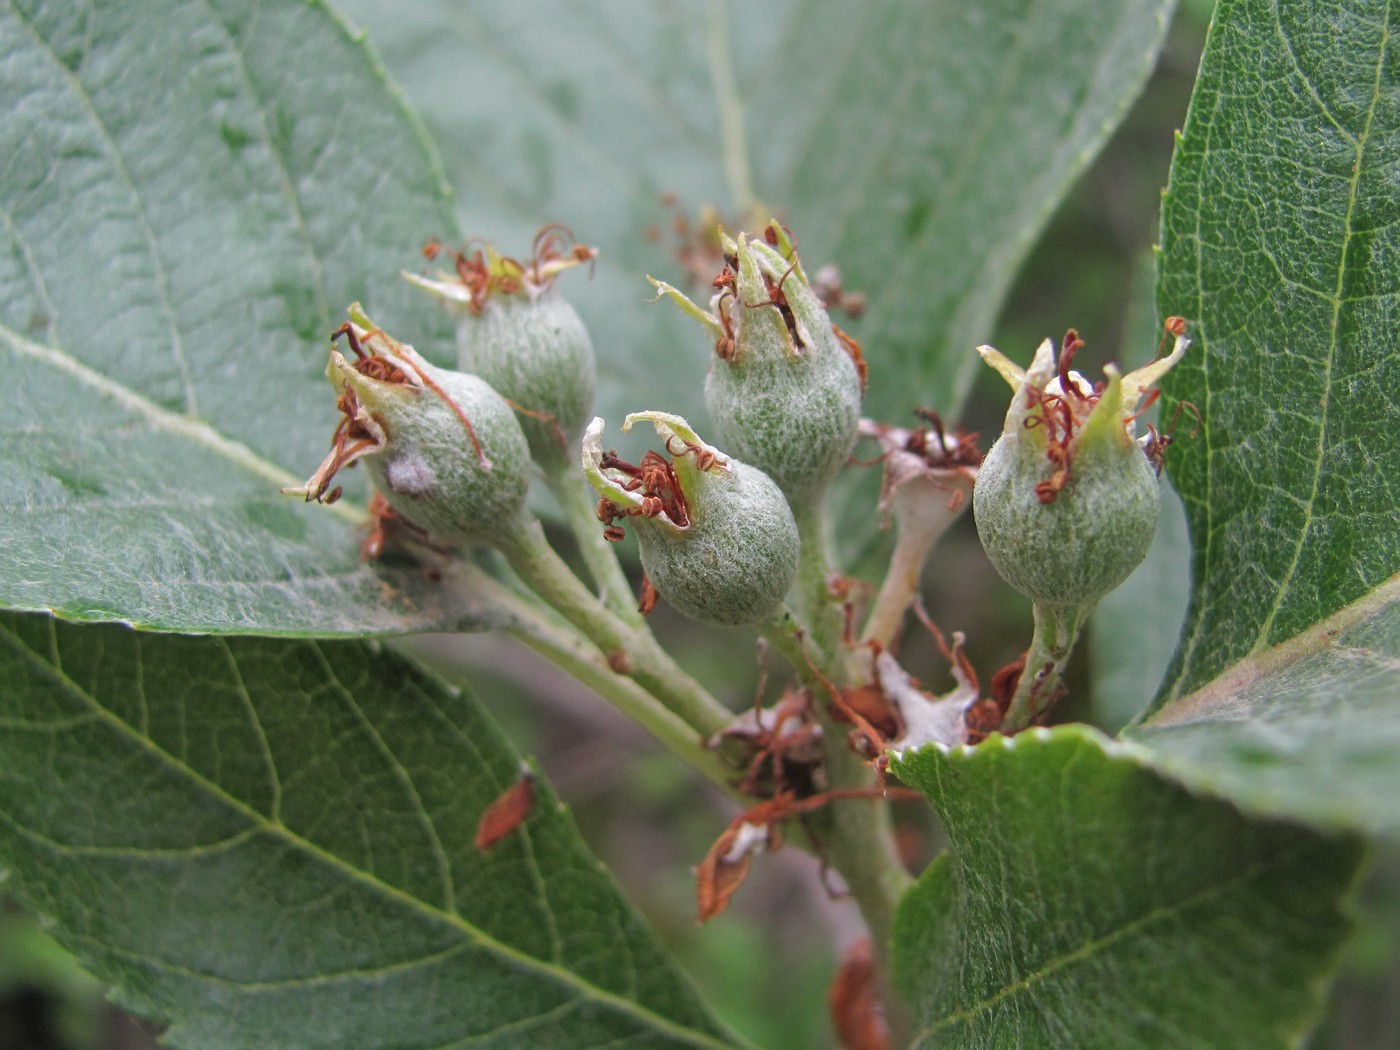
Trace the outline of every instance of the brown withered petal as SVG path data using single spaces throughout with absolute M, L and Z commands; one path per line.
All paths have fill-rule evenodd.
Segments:
M 726 909 L 731 898 L 747 876 L 752 855 L 747 852 L 742 853 L 738 860 L 731 862 L 726 859 L 738 835 L 739 828 L 729 828 L 719 837 L 696 870 L 697 882 L 697 922 L 703 923 L 720 914 Z

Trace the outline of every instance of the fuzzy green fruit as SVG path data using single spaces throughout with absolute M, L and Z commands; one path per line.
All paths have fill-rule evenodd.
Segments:
M 332 349 L 326 374 L 335 389 L 342 416 L 328 456 L 304 486 L 283 491 L 330 503 L 341 493 L 329 484 L 339 470 L 362 460 L 376 490 L 396 513 L 437 541 L 453 545 L 488 543 L 518 527 L 531 474 L 527 442 L 513 410 L 485 381 L 476 376 L 433 367 L 406 344 L 399 343 L 377 328 L 356 304 L 350 308 L 351 321 L 337 333 L 346 335 L 354 361 Z
M 457 318 L 456 338 L 458 367 L 483 378 L 519 412 L 533 458 L 551 474 L 557 474 L 570 463 L 570 452 L 591 412 L 596 380 L 596 363 L 590 336 L 576 311 L 556 290 L 555 279 L 562 271 L 596 258 L 597 250 L 565 241 L 570 250 L 561 252 L 561 241 L 568 231 L 552 226 L 539 231 L 530 260 L 524 263 L 500 254 L 489 245 L 483 250 L 454 252 L 455 271 L 427 277 L 405 273 L 406 278 L 439 299 Z
M 994 567 L 1009 584 L 1032 599 L 1051 605 L 1078 605 L 1095 601 L 1121 584 L 1145 557 L 1160 515 L 1160 483 L 1150 462 L 1135 445 L 1100 457 L 1086 452 L 1076 460 L 1072 491 L 1063 491 L 1051 502 L 1043 503 L 1036 490 L 1050 475 L 1040 454 L 1025 455 L 1016 435 L 1002 435 L 980 466 L 973 494 L 973 509 L 979 536 Z
M 858 435 L 863 382 L 858 346 L 838 334 L 779 227 L 769 227 L 786 252 L 742 233 L 736 242 L 725 239 L 726 267 L 716 280 L 724 289 L 712 300 L 710 312 L 703 311 L 672 286 L 652 282 L 716 335 L 716 357 L 705 385 L 706 405 L 721 443 L 740 459 L 760 468 L 776 482 L 794 507 L 804 508 L 816 502 L 849 458 Z
M 584 471 L 614 518 L 631 518 L 635 524 L 643 568 L 658 593 L 680 612 L 704 623 L 726 626 L 756 623 L 777 610 L 795 581 L 800 546 L 796 524 L 782 491 L 762 470 L 730 458 L 702 441 L 680 416 L 648 411 L 626 417 L 624 431 L 640 420 L 652 421 L 673 459 L 650 453 L 637 468 L 601 451 L 602 419 L 595 419 L 584 436 Z
M 758 468 L 730 459 L 725 473 L 709 477 L 693 494 L 691 526 L 680 534 L 650 519 L 638 518 L 637 537 L 643 568 L 661 596 L 677 610 L 698 621 L 716 625 L 755 624 L 779 607 L 795 580 L 799 548 L 796 525 L 786 501 L 776 484 Z
M 381 453 L 364 457 L 365 466 L 375 487 L 395 510 L 434 537 L 456 545 L 489 541 L 503 530 L 514 527 L 523 509 L 531 472 L 528 445 L 514 412 L 491 386 L 477 376 L 433 368 L 434 389 L 407 388 L 407 396 L 380 396 L 375 404 L 388 438 Z M 470 421 L 480 453 L 466 432 L 462 418 Z
M 1069 368 L 1073 355 L 1083 344 L 1071 329 L 1058 358 L 1049 339 L 1041 343 L 1029 368 L 1021 369 L 991 347 L 978 348 L 984 359 L 1008 381 L 1014 391 L 1002 434 L 980 466 L 972 497 L 978 534 L 995 568 L 1008 583 L 1040 604 L 1059 607 L 1087 607 L 1121 584 L 1146 556 L 1160 515 L 1160 488 L 1156 464 L 1134 438 L 1134 424 L 1147 390 L 1186 352 L 1185 323 L 1173 317 L 1167 328 L 1177 336 L 1172 353 L 1124 376 L 1111 364 L 1104 369 L 1107 381 L 1096 386 Z
M 522 410 L 521 421 L 533 457 L 543 465 L 560 464 L 570 458 L 568 451 L 580 435 L 592 412 L 597 364 L 589 334 L 576 310 L 551 286 L 532 298 L 518 295 L 487 300 L 479 315 L 464 310 L 457 321 L 458 367 L 487 381 L 498 393 Z

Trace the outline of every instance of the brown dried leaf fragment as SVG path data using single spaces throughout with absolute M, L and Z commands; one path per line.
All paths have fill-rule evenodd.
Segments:
M 534 805 L 534 773 L 526 768 L 515 782 L 490 803 L 479 820 L 475 837 L 476 849 L 486 852 L 517 828 L 531 815 Z
M 832 1021 L 840 1046 L 845 1050 L 890 1050 L 890 1036 L 880 999 L 872 944 L 867 937 L 852 944 L 845 954 L 827 996 Z

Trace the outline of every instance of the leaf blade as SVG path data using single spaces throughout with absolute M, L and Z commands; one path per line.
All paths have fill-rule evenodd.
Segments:
M 1283 644 L 1237 663 L 1200 690 L 1169 703 L 1142 724 L 1125 731 L 1125 740 L 1145 746 L 1155 767 L 1191 787 L 1226 797 L 1248 812 L 1298 819 L 1324 829 L 1350 829 L 1391 836 L 1400 832 L 1400 821 L 1391 802 L 1397 781 L 1396 753 L 1400 753 L 1400 723 L 1394 716 L 1394 694 L 1400 678 L 1400 581 L 1399 577 L 1354 605 Z
M 542 1016 L 540 1032 L 586 1045 L 631 1037 L 676 1046 L 730 1046 L 592 859 L 547 788 L 526 824 L 485 854 L 471 843 L 476 817 L 517 774 L 519 761 L 478 708 L 395 655 L 358 644 L 151 636 L 112 627 L 72 627 L 43 618 L 5 616 L 1 659 L 16 686 L 3 697 L 5 773 L 0 781 L 0 844 L 6 866 L 40 909 L 60 919 L 60 935 L 107 979 L 119 981 L 125 1002 L 171 1021 L 176 1044 L 195 1046 L 383 1045 L 413 1030 L 424 1047 L 500 1031 L 506 1045 Z
M 84 619 L 115 619 L 170 629 L 345 633 L 397 631 L 471 623 L 479 614 L 408 573 L 378 575 L 358 563 L 350 523 L 358 514 L 323 515 L 278 496 L 276 487 L 305 474 L 320 459 L 336 415 L 321 373 L 332 320 L 351 299 L 361 298 L 388 323 L 417 319 L 418 331 L 442 335 L 443 324 L 394 279 L 372 283 L 412 259 L 424 233 L 451 227 L 445 182 L 420 130 L 384 86 L 378 66 L 320 5 L 167 2 L 88 9 L 60 2 L 14 5 L 0 17 L 1 89 L 7 112 L 0 137 L 17 166 L 1 192 L 5 251 L 0 251 L 0 361 L 11 393 L 11 416 L 0 434 L 0 533 L 11 556 L 0 578 L 5 605 Z M 298 44 L 314 50 L 329 67 L 286 91 Z M 375 159 L 388 156 L 396 164 L 387 177 Z
M 973 345 L 986 339 L 1014 272 L 1054 206 L 1108 136 L 1150 71 L 1174 5 L 1168 0 L 1141 0 L 1106 11 L 1092 2 L 1046 6 L 1015 0 L 970 9 L 894 1 L 825 10 L 800 2 L 740 8 L 720 2 L 695 11 L 640 11 L 633 5 L 556 3 L 540 18 L 501 8 L 453 8 L 444 27 L 433 4 L 401 5 L 391 17 L 380 5 L 354 0 L 341 5 L 387 55 L 460 177 L 462 228 L 523 245 L 541 222 L 562 219 L 602 251 L 596 284 L 577 303 L 611 358 L 602 362 L 601 412 L 610 416 L 637 408 L 631 377 L 645 374 L 651 401 L 693 416 L 709 347 L 669 309 L 639 310 L 645 272 L 681 285 L 685 268 L 663 245 L 672 216 L 657 200 L 670 191 L 689 212 L 710 201 L 732 225 L 759 201 L 794 227 L 809 272 L 830 261 L 840 265 L 847 290 L 864 290 L 872 303 L 864 319 L 838 322 L 865 341 L 872 369 L 866 412 L 877 417 L 905 418 L 917 399 L 955 418 L 972 377 Z M 1054 65 L 1016 60 L 1035 48 L 1058 55 Z M 685 346 L 658 369 L 651 347 Z
M 1400 373 L 1390 342 L 1391 320 L 1400 297 L 1388 259 L 1400 246 L 1392 221 L 1400 217 L 1400 191 L 1389 160 L 1400 143 L 1400 114 L 1395 105 L 1397 11 L 1359 3 L 1284 8 L 1227 1 L 1219 6 L 1164 203 L 1158 306 L 1189 317 L 1200 345 L 1163 384 L 1171 398 L 1193 400 L 1206 418 L 1200 441 L 1179 443 L 1168 463 L 1186 505 L 1194 543 L 1192 600 L 1183 639 L 1152 711 L 1125 736 L 1146 747 L 1162 770 L 1193 788 L 1225 795 L 1250 812 L 1289 817 L 1323 827 L 1393 835 L 1397 824 L 1383 801 L 1400 781 L 1393 745 L 1397 724 L 1390 698 L 1400 680 L 1392 611 L 1400 562 L 1400 497 L 1389 467 L 1400 453 L 1392 393 Z
M 1207 419 L 1201 441 L 1181 443 L 1169 467 L 1187 506 L 1196 543 L 1194 596 L 1185 637 L 1161 701 L 1191 692 L 1235 661 L 1293 636 L 1376 588 L 1400 570 L 1399 496 L 1385 470 L 1400 452 L 1389 392 L 1400 377 L 1386 334 L 1397 294 L 1384 258 L 1397 247 L 1388 217 L 1400 215 L 1400 194 L 1385 162 L 1400 137 L 1400 118 L 1392 103 L 1396 14 L 1359 3 L 1288 10 L 1226 1 L 1219 8 L 1164 203 L 1158 302 L 1164 312 L 1186 315 L 1199 344 L 1163 386 L 1170 398 L 1194 400 Z M 1230 187 L 1257 187 L 1258 192 L 1228 193 Z
M 1338 901 L 1348 890 L 1362 854 L 1357 840 L 1316 836 L 1290 825 L 1251 823 L 1222 803 L 1193 798 L 1143 765 L 1139 756 L 1082 727 L 1065 727 L 942 754 L 932 747 L 904 758 L 896 772 L 929 795 L 949 834 L 950 852 L 906 895 L 896 922 L 895 969 L 921 1020 L 920 1045 L 1291 1046 L 1320 1010 L 1320 978 L 1333 967 L 1346 927 Z

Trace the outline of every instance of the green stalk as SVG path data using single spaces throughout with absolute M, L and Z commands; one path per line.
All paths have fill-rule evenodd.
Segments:
M 1034 628 L 1031 643 L 1026 653 L 1026 662 L 1001 728 L 1004 733 L 1014 733 L 1029 726 L 1058 692 L 1065 667 L 1095 602 L 1074 606 L 1050 605 L 1036 600 L 1033 604 Z
M 579 546 L 581 556 L 605 606 L 625 622 L 637 629 L 645 623 L 629 583 L 617 558 L 615 546 L 603 537 L 601 524 L 595 516 L 590 494 L 578 472 L 576 464 L 569 464 L 547 475 L 548 483 L 562 509 Z
M 869 929 L 875 949 L 883 965 L 887 958 L 895 908 L 912 880 L 896 852 L 889 804 L 884 798 L 873 797 L 868 800 L 839 800 L 812 815 L 811 822 L 819 838 L 819 851 L 844 880 Z M 766 641 L 786 658 L 814 699 L 840 686 L 819 668 L 834 663 L 831 657 L 806 636 L 798 620 L 785 610 L 760 627 Z M 867 789 L 877 786 L 877 778 L 865 760 L 847 746 L 852 725 L 833 721 L 822 704 L 816 703 L 822 726 L 828 790 Z
M 841 645 L 844 626 L 840 607 L 833 599 L 829 589 L 832 561 L 830 557 L 824 508 L 820 501 L 800 510 L 793 510 L 799 534 L 800 546 L 798 571 L 794 591 L 797 615 L 810 629 L 808 633 L 813 643 L 825 653 L 834 655 Z
M 516 592 L 470 563 L 460 562 L 453 567 L 454 582 L 504 615 L 508 623 L 501 629 L 597 693 L 615 709 L 650 733 L 658 742 L 736 799 L 732 784 L 733 772 L 714 751 L 708 749 L 693 728 L 633 680 L 614 673 L 601 652 L 552 610 L 529 597 Z
M 601 649 L 615 673 L 629 676 L 694 729 L 701 739 L 708 739 L 732 722 L 733 714 L 676 664 L 645 627 L 638 630 L 620 619 L 593 595 L 549 545 L 538 521 L 530 517 L 499 537 L 497 547 L 529 586 Z

